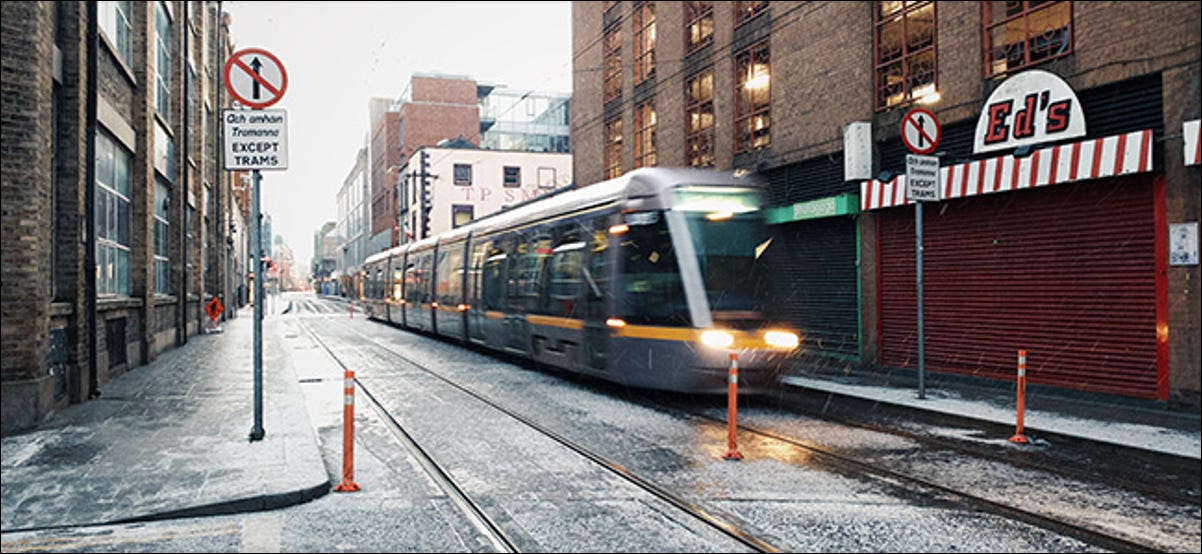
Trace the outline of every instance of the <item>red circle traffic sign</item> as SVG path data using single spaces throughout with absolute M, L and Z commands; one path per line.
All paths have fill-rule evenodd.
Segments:
M 240 103 L 254 109 L 262 109 L 278 102 L 283 96 L 287 87 L 287 73 L 279 59 L 268 51 L 258 48 L 246 48 L 233 53 L 225 63 L 223 75 L 226 89 L 232 97 Z
M 915 154 L 924 155 L 932 153 L 938 145 L 941 135 L 941 127 L 936 117 L 928 110 L 924 108 L 913 108 L 903 116 L 901 123 L 901 137 L 905 146 Z

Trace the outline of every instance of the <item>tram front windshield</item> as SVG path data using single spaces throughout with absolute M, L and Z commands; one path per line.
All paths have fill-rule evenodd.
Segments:
M 723 320 L 735 325 L 744 322 L 750 323 L 760 319 L 765 306 L 769 283 L 763 256 L 771 241 L 760 207 L 759 191 L 750 188 L 689 186 L 676 189 L 673 210 L 683 213 L 688 224 L 710 308 L 715 320 Z

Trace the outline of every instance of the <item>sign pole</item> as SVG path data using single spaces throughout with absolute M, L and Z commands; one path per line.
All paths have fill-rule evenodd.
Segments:
M 932 156 L 941 139 L 941 126 L 935 115 L 925 108 L 914 108 L 903 116 L 901 126 L 902 143 L 914 154 L 906 156 L 906 199 L 915 203 L 915 223 L 917 342 L 918 398 L 925 399 L 925 350 L 923 264 L 923 203 L 927 201 L 940 201 L 940 186 L 939 156 Z
M 252 171 L 252 216 L 254 220 L 252 226 L 252 238 L 254 278 L 253 294 L 254 302 L 253 327 L 253 341 L 254 357 L 253 370 L 254 392 L 254 424 L 249 435 L 250 442 L 261 440 L 265 435 L 263 424 L 262 352 L 263 283 L 264 277 L 262 258 L 262 236 L 260 206 L 260 173 L 257 169 Z
M 924 344 L 925 340 L 924 325 L 923 271 L 923 202 L 917 201 L 915 205 L 916 251 L 917 322 L 918 399 L 925 399 L 925 367 Z

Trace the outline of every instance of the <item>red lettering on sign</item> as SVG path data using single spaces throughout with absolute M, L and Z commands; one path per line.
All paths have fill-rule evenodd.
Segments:
M 985 144 L 991 144 L 1004 141 L 1008 138 L 1009 129 L 1006 123 L 1012 107 L 1012 101 L 1006 100 L 988 107 L 989 117 L 988 131 L 984 139 Z
M 1013 133 L 1013 137 L 1017 139 L 1034 136 L 1035 131 L 1034 124 L 1035 111 L 1038 94 L 1029 94 L 1024 99 L 1024 108 L 1016 112 Z
M 1068 128 L 1070 122 L 1072 99 L 1065 99 L 1051 104 L 1048 109 L 1046 132 L 1051 133 L 1062 131 Z

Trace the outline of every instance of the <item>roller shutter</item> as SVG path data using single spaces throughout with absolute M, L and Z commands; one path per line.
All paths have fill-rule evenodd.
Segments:
M 924 269 L 925 367 L 930 371 L 1014 380 L 1017 349 L 1027 349 L 1028 382 L 1149 399 L 1157 398 L 1156 257 L 1153 177 L 1144 175 L 962 199 L 928 205 L 924 211 Z M 912 207 L 882 210 L 879 214 L 880 360 L 883 366 L 917 368 L 914 212 Z
M 782 247 L 768 250 L 777 254 L 770 260 L 779 278 L 775 284 L 776 315 L 802 333 L 804 353 L 821 357 L 859 360 L 859 332 L 857 292 L 858 272 L 856 265 L 856 220 L 850 216 L 793 222 L 774 227 L 774 237 Z

